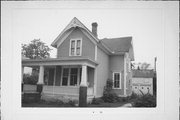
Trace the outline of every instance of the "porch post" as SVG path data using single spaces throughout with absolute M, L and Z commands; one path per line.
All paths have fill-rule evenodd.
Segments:
M 42 88 L 44 83 L 44 66 L 41 65 L 40 68 L 39 72 L 39 76 L 37 86 L 37 92 L 41 93 L 42 92 Z
M 82 69 L 81 80 L 79 92 L 79 107 L 86 107 L 87 105 L 87 66 L 86 65 L 82 65 Z
M 23 80 L 24 68 L 24 66 L 22 66 L 21 71 L 21 91 L 23 92 L 24 85 Z

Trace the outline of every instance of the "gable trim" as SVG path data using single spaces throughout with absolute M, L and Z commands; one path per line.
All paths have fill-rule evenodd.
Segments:
M 95 61 L 97 61 L 97 45 L 95 45 Z
M 86 35 L 91 41 L 92 42 L 95 44 L 97 43 L 93 40 L 92 39 L 90 36 L 91 35 L 86 34 L 88 33 L 83 30 L 85 29 L 81 30 L 83 29 L 79 29 L 83 32 L 81 33 L 85 33 L 83 34 Z
M 75 28 L 74 28 L 71 30 L 66 34 L 65 35 L 62 39 L 62 40 L 57 43 L 57 48 L 61 45 L 68 36 L 73 32 Z
M 71 20 L 71 21 L 63 30 L 53 42 L 51 45 L 54 47 L 57 47 L 57 45 L 56 45 L 60 37 L 68 30 L 72 28 L 76 28 L 77 27 L 82 28 L 86 31 L 87 31 L 87 34 L 88 32 L 91 37 L 92 35 L 92 39 L 93 37 L 95 41 L 96 39 L 96 42 L 100 42 L 99 41 L 90 31 L 89 29 L 88 31 L 88 28 L 84 25 L 75 17 Z

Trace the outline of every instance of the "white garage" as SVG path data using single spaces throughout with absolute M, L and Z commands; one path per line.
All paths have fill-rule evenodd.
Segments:
M 153 78 L 154 74 L 153 70 L 133 70 L 132 86 L 132 91 L 137 94 L 145 94 L 149 93 L 153 95 Z

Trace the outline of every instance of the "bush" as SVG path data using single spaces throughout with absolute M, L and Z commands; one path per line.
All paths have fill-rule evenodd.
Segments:
M 133 107 L 156 107 L 156 97 L 150 94 L 145 94 L 143 95 L 138 97 L 133 104 Z
M 65 104 L 71 107 L 75 107 L 76 106 L 75 103 L 76 105 L 75 101 L 71 100 L 67 103 Z
M 61 100 L 57 99 L 52 99 L 51 101 L 41 100 L 39 103 L 50 105 L 56 105 L 62 107 L 75 107 L 75 101 L 71 100 L 70 100 L 67 102 L 66 103 Z
M 139 98 L 139 95 L 133 92 L 132 93 L 130 97 L 129 95 L 129 98 L 130 100 Z
M 23 80 L 24 84 L 27 84 L 36 85 L 38 81 L 38 75 L 36 75 L 24 74 L 23 76 Z
M 96 98 L 94 97 L 91 104 L 93 104 L 97 105 L 104 102 L 101 98 Z
M 102 96 L 104 102 L 112 103 L 117 102 L 118 97 L 115 93 L 107 92 L 103 94 L 103 98 Z
M 118 97 L 116 93 L 112 92 L 112 88 L 113 84 L 112 80 L 108 79 L 106 83 L 106 85 L 103 92 L 103 97 L 102 98 L 104 102 L 113 103 L 113 102 L 117 102 L 117 99 Z

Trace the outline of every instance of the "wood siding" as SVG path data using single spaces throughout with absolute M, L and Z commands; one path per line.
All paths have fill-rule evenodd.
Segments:
M 113 55 L 115 56 L 110 56 L 109 61 L 109 78 L 112 79 L 113 79 L 113 72 L 120 72 L 121 74 L 121 89 L 113 89 L 114 92 L 119 95 L 124 95 L 124 55 L 115 55 L 117 56 Z
M 84 58 L 89 58 L 93 60 L 95 60 L 95 46 L 93 42 L 91 42 L 87 36 L 83 34 L 81 30 L 78 28 L 76 28 L 64 41 L 57 49 L 57 56 L 58 58 L 63 57 L 71 57 L 69 58 L 78 57 L 82 58 L 86 57 Z M 71 39 L 76 39 L 78 38 L 82 38 L 82 55 L 80 56 L 69 56 L 70 38 Z
M 106 84 L 106 82 L 108 78 L 109 68 L 109 57 L 106 53 L 101 50 L 102 49 L 97 48 L 97 62 L 100 63 L 97 67 L 96 70 L 97 68 L 97 79 L 95 85 L 96 83 L 96 97 L 101 97 L 103 94 L 104 87 Z

